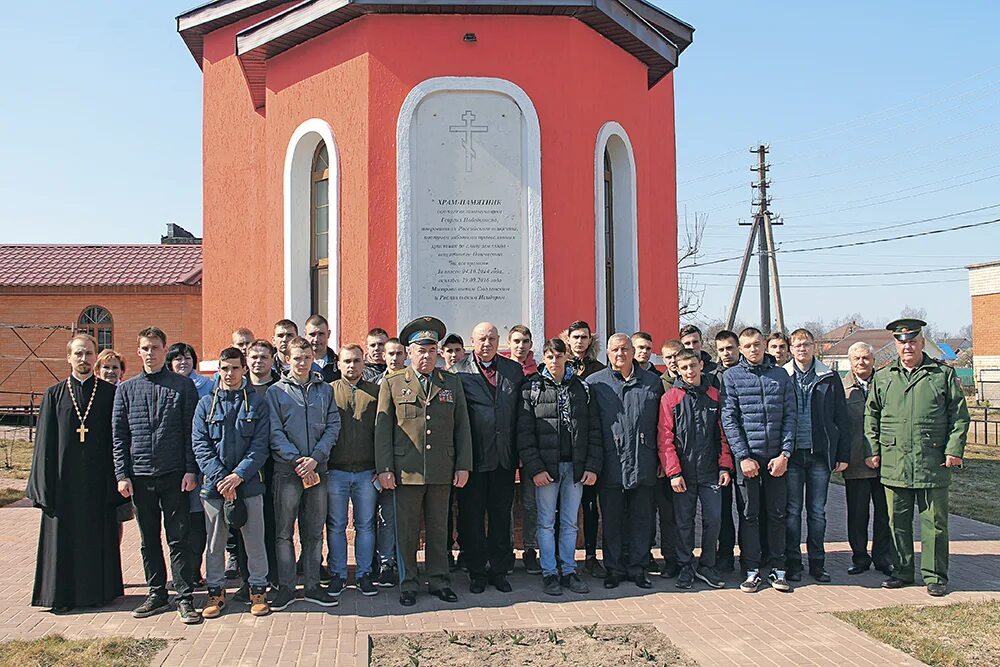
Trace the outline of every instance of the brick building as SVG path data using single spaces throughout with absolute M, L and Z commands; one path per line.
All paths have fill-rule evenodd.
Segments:
M 201 303 L 202 249 L 199 240 L 173 224 L 160 244 L 87 245 L 51 244 L 29 245 L 0 245 L 0 406 L 18 406 L 30 403 L 30 392 L 41 392 L 66 374 L 65 343 L 72 331 L 86 331 L 96 336 L 102 349 L 110 346 L 124 354 L 128 375 L 133 375 L 140 366 L 135 351 L 135 333 L 149 325 L 159 326 L 167 333 L 168 342 L 187 341 L 200 353 L 202 336 Z
M 980 398 L 995 401 L 1000 400 L 1000 319 L 1000 261 L 969 265 L 969 288 L 972 310 L 972 343 L 974 376 Z

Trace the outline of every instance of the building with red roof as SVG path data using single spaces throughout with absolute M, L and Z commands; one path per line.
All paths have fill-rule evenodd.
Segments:
M 74 330 L 93 334 L 102 349 L 113 348 L 125 357 L 127 375 L 134 375 L 140 366 L 135 351 L 135 333 L 148 326 L 158 326 L 167 333 L 168 343 L 181 341 L 189 343 L 201 354 L 201 321 L 202 241 L 172 223 L 159 244 L 66 244 L 0 245 L 0 406 L 30 405 L 31 392 L 43 392 L 47 387 L 66 376 L 65 343 Z

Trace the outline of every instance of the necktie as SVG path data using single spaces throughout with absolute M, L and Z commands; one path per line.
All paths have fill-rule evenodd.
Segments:
M 427 375 L 419 374 L 418 373 L 418 378 L 421 386 L 426 396 L 429 392 L 429 378 Z

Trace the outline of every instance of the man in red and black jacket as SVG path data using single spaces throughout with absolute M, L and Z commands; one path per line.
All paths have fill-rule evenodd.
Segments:
M 658 427 L 658 452 L 662 471 L 669 480 L 674 494 L 672 502 L 677 534 L 677 556 L 681 569 L 676 584 L 677 588 L 690 589 L 696 576 L 714 589 L 724 587 L 724 581 L 716 571 L 716 550 L 722 515 L 722 488 L 730 484 L 733 460 L 721 423 L 720 392 L 702 373 L 703 362 L 694 350 L 686 349 L 677 353 L 678 378 L 661 399 Z M 702 508 L 702 552 L 697 568 L 693 567 L 693 552 L 695 544 L 695 517 L 699 500 Z

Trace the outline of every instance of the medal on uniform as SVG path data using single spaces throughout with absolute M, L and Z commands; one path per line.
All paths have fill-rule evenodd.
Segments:
M 454 398 L 452 390 L 443 389 L 438 393 L 439 401 L 443 403 L 454 403 Z
M 81 414 L 80 409 L 76 401 L 72 387 L 70 378 L 67 378 L 67 386 L 73 407 L 80 422 L 80 426 L 76 430 L 79 435 L 79 442 L 84 444 L 86 435 L 89 430 L 85 425 L 85 422 L 88 417 L 96 395 L 98 379 L 94 376 L 94 383 L 91 395 L 85 411 Z

